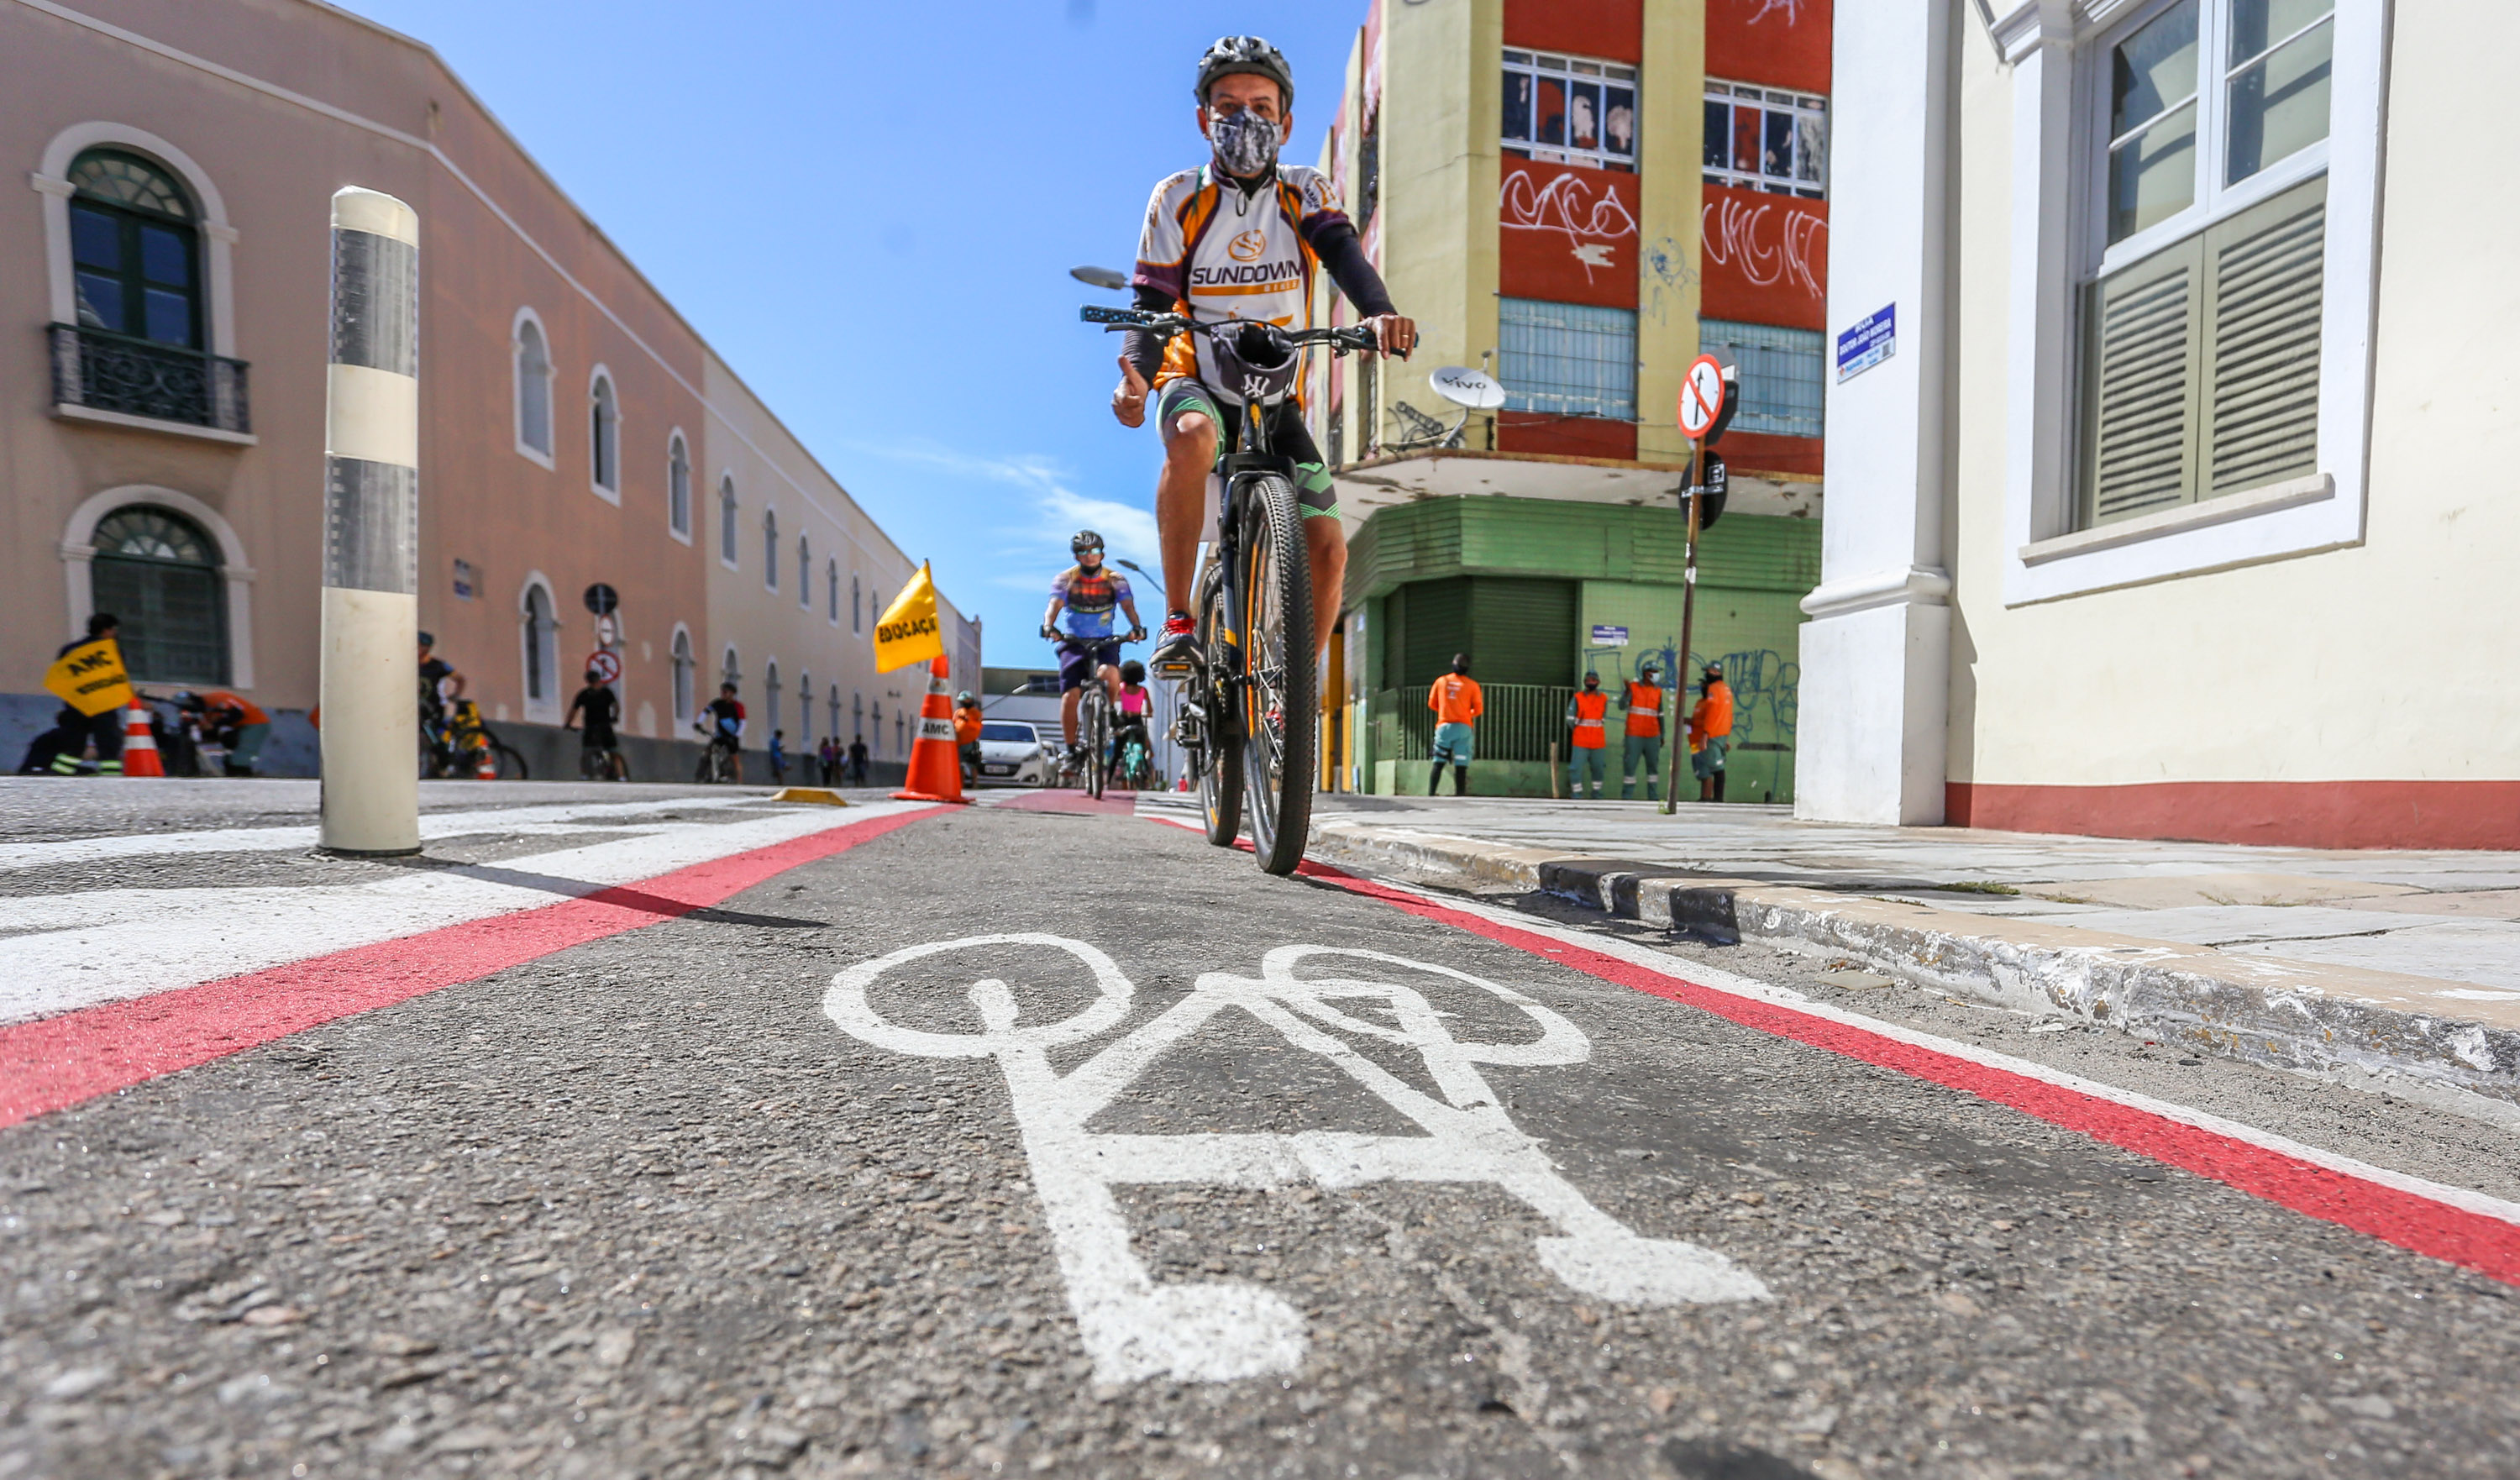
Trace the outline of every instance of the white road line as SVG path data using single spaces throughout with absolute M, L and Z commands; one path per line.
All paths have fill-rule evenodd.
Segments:
M 0 871 L 157 856 L 312 849 L 318 841 L 318 828 L 308 825 L 116 835 L 0 845 Z M 420 836 L 426 841 L 499 831 L 525 831 L 542 825 L 555 825 L 644 811 L 713 809 L 764 803 L 768 797 L 748 794 L 739 796 L 643 800 L 428 813 L 420 817 Z
M 1677 961 L 1639 943 L 1557 924 L 1510 910 L 1486 905 L 1374 875 L 1375 886 L 1418 896 L 1440 907 L 1619 959 L 1669 979 L 1771 1005 L 2102 1099 L 2486 1217 L 2520 1226 L 2520 1203 L 2401 1173 L 2237 1121 L 2035 1062 L 1839 1008 L 1789 988 L 1771 985 L 1696 963 Z
M 846 809 L 802 808 L 737 822 L 644 826 L 644 834 L 483 864 L 416 871 L 358 884 L 111 890 L 0 900 L 0 1025 L 209 981 L 492 916 L 529 909 L 704 862 L 908 810 L 920 804 L 876 803 Z

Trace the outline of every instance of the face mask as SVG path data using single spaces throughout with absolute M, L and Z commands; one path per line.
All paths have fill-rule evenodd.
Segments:
M 1249 178 L 1267 169 L 1276 159 L 1282 140 L 1278 125 L 1246 109 L 1211 120 L 1210 135 L 1217 162 L 1228 174 L 1240 178 Z
M 1588 676 L 1583 688 L 1589 693 L 1598 691 L 1599 687 L 1598 679 Z

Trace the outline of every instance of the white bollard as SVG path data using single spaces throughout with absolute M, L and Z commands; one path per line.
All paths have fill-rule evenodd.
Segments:
M 418 853 L 418 223 L 415 211 L 394 197 L 347 186 L 333 197 L 333 279 L 326 450 L 327 479 L 321 651 L 321 846 L 329 852 L 371 856 Z

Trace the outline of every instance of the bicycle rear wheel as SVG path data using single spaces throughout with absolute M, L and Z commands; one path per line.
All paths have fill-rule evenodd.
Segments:
M 529 779 L 526 763 L 519 752 L 505 742 L 493 740 L 490 747 L 494 757 L 498 780 L 520 781 Z
M 1256 480 L 1242 509 L 1239 595 L 1248 658 L 1241 719 L 1254 853 L 1265 872 L 1282 876 L 1297 869 L 1306 847 L 1314 784 L 1317 709 L 1313 604 L 1308 558 L 1292 486 L 1283 477 L 1265 475 Z
M 1201 748 L 1189 760 L 1195 767 L 1207 839 L 1217 847 L 1234 847 L 1240 830 L 1245 787 L 1242 743 L 1233 706 L 1239 652 L 1233 636 L 1224 584 L 1212 568 L 1198 593 L 1197 629 L 1203 662 L 1191 683 L 1191 695 L 1202 711 L 1197 727 Z

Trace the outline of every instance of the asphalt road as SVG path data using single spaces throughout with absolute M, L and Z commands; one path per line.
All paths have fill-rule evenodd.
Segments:
M 620 931 L 0 1129 L 0 1476 L 957 1474 L 1895 1476 L 2507 1476 L 2520 1472 L 2520 1308 L 2510 1287 L 1935 1083 L 1753 1029 L 1321 879 L 1269 880 L 1242 855 L 1136 816 L 1004 806 L 934 815 L 774 875 L 711 908 Z M 2314 1142 L 2356 1121 L 2315 1086 L 2225 1080 L 2213 1091 Z M 1674 967 L 1785 977 L 1825 964 L 1676 946 Z M 2421 1134 L 2405 1156 L 2460 1161 Z

